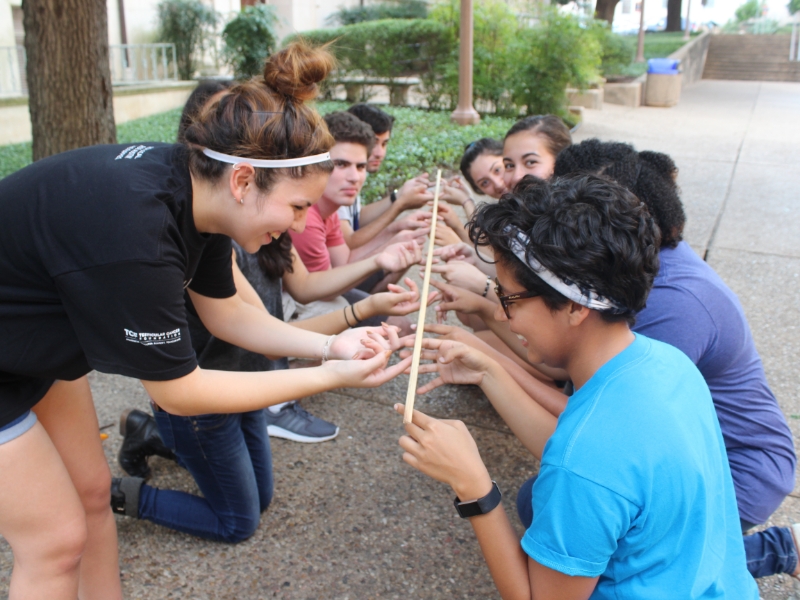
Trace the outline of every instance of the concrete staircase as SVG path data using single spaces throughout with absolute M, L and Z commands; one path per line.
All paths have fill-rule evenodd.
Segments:
M 789 62 L 790 35 L 712 35 L 703 74 L 703 79 L 734 80 L 784 81 L 800 82 L 800 61 Z

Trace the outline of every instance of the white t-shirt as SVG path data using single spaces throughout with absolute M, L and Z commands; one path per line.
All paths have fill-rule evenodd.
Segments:
M 347 221 L 353 229 L 354 231 L 358 229 L 358 221 L 361 209 L 361 199 L 360 194 L 357 197 L 355 202 L 350 206 L 341 206 L 337 211 L 340 221 L 340 222 Z

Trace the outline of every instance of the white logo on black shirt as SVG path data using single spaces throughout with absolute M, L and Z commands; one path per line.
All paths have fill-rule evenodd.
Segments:
M 140 333 L 124 328 L 126 341 L 136 343 L 147 346 L 168 344 L 181 341 L 181 333 L 179 328 L 171 331 L 159 333 Z
M 115 157 L 115 160 L 128 159 L 139 159 L 144 153 L 153 148 L 152 146 L 136 145 L 134 146 L 130 146 L 124 149 L 119 155 Z

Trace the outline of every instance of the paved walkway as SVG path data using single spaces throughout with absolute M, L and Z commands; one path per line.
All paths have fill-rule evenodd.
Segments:
M 238 546 L 209 543 L 144 522 L 122 518 L 118 520 L 125 598 L 441 599 L 497 597 L 469 527 L 454 515 L 450 491 L 403 465 L 397 443 L 402 421 L 388 407 L 405 396 L 405 377 L 376 390 L 322 394 L 303 403 L 315 413 L 341 425 L 339 439 L 315 446 L 273 440 L 277 495 L 254 537 Z M 709 261 L 742 299 L 770 380 L 798 441 L 800 437 L 800 379 L 795 363 L 800 351 L 798 339 L 800 266 L 800 173 L 797 168 L 800 145 L 800 84 L 703 81 L 684 91 L 680 105 L 670 109 L 628 109 L 607 104 L 603 111 L 588 111 L 577 140 L 593 137 L 631 142 L 638 148 L 669 152 L 680 167 L 680 180 L 689 218 L 686 238 L 699 253 L 708 255 Z M 462 418 L 470 425 L 492 474 L 506 492 L 506 508 L 520 530 L 514 509 L 514 490 L 538 468 L 475 388 L 446 387 L 419 401 L 419 407 L 435 415 Z M 137 381 L 95 374 L 91 377 L 101 424 L 115 424 L 123 407 L 146 407 L 146 396 Z M 153 458 L 155 486 L 194 491 L 192 478 L 172 463 Z M 780 576 L 761 581 L 762 596 L 768 600 L 794 598 L 791 582 Z M 774 516 L 776 525 L 800 521 L 800 495 L 788 499 Z M 0 541 L 0 597 L 6 594 L 12 554 Z M 114 426 L 105 445 L 113 471 L 120 474 L 114 458 L 121 440 Z

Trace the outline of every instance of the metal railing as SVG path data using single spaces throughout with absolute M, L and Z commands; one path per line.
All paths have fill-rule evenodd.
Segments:
M 123 85 L 172 81 L 178 81 L 178 71 L 175 44 L 167 43 L 155 43 L 151 44 L 138 44 L 110 45 L 109 50 L 112 83 L 116 85 Z
M 21 96 L 27 94 L 27 83 L 25 71 L 26 58 L 25 57 L 25 50 L 22 45 L 14 46 L 0 47 L 0 96 Z
M 157 43 L 155 44 L 141 44 L 113 45 L 109 47 L 109 55 L 112 85 L 129 85 L 175 81 L 179 80 L 175 44 Z M 0 97 L 25 96 L 28 92 L 26 73 L 26 55 L 24 46 L 0 46 Z

